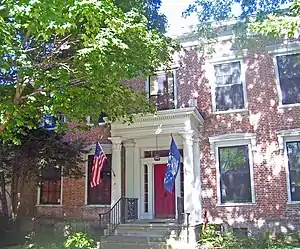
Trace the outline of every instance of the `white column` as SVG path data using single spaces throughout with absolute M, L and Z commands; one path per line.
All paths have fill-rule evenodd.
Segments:
M 125 156 L 126 160 L 125 165 L 126 169 L 125 170 L 125 197 L 131 198 L 135 197 L 134 194 L 134 188 L 135 188 L 133 180 L 134 174 L 134 146 L 135 146 L 134 142 L 127 142 L 124 144 L 125 150 Z
M 181 234 L 182 239 L 186 242 L 188 236 L 190 246 L 191 245 L 196 245 L 196 238 L 195 227 L 196 223 L 195 214 L 195 198 L 196 192 L 194 186 L 195 182 L 194 169 L 194 152 L 193 131 L 189 131 L 185 132 L 181 132 L 183 139 L 183 152 L 184 174 L 184 200 L 185 224 L 187 224 L 187 213 L 189 213 L 189 229 L 184 229 Z
M 142 197 L 141 188 L 142 190 L 141 173 L 141 161 L 140 148 L 137 141 L 135 141 L 134 153 L 134 157 L 133 164 L 131 165 L 133 168 L 133 180 L 131 184 L 133 184 L 134 188 L 133 192 L 135 198 L 138 198 L 138 216 L 140 219 L 142 211 L 142 206 L 141 199 L 142 201 L 141 195 Z
M 201 158 L 200 147 L 200 139 L 195 137 L 193 145 L 194 159 L 194 183 L 195 195 L 193 200 L 195 201 L 195 223 L 198 224 L 202 223 L 202 207 L 201 188 L 201 173 L 200 162 Z
M 112 169 L 115 174 L 112 178 L 111 185 L 111 206 L 113 206 L 121 197 L 122 178 L 121 165 L 121 154 L 122 138 L 120 137 L 112 137 L 108 139 L 112 141 Z
M 194 201 L 193 202 L 194 194 L 194 166 L 193 145 L 193 132 L 191 131 L 189 132 L 185 132 L 179 133 L 182 135 L 183 139 L 183 152 L 184 174 L 184 212 L 186 213 L 190 213 L 190 224 L 193 224 L 192 220 L 194 219 L 194 205 L 193 207 Z

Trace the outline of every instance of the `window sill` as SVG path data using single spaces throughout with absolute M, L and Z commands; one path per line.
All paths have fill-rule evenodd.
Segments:
M 60 204 L 36 204 L 36 207 L 61 207 L 64 205 Z
M 245 206 L 255 206 L 258 204 L 254 202 L 250 202 L 252 203 L 221 203 L 217 204 L 217 207 L 230 207 Z
M 300 103 L 297 103 L 293 104 L 288 104 L 284 105 L 282 104 L 278 105 L 278 110 L 289 109 L 289 108 L 300 107 Z
M 286 205 L 292 205 L 290 206 L 295 205 L 299 205 L 300 203 L 300 201 L 290 201 L 286 203 L 288 204 Z
M 107 204 L 85 204 L 86 207 L 109 207 L 110 209 L 111 205 Z
M 235 110 L 220 111 L 214 111 L 213 114 L 217 115 L 226 114 L 235 113 L 244 112 L 248 112 L 248 109 L 233 109 Z

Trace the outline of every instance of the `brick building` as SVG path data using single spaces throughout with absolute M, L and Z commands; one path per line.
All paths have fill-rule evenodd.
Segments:
M 105 167 L 100 187 L 90 189 L 88 182 L 93 154 L 86 155 L 87 163 L 83 167 L 87 177 L 78 180 L 56 177 L 46 179 L 38 192 L 36 211 L 39 216 L 73 217 L 88 219 L 97 219 L 99 213 L 109 210 L 118 200 L 122 196 L 138 199 L 138 219 L 169 218 L 177 218 L 178 201 L 182 199 L 185 213 L 191 213 L 190 218 L 191 225 L 200 224 L 203 220 L 203 211 L 207 211 L 209 222 L 227 224 L 234 227 L 255 229 L 280 224 L 294 224 L 300 217 L 300 85 L 299 80 L 300 65 L 299 60 L 300 46 L 296 43 L 285 43 L 261 46 L 254 50 L 244 50 L 242 56 L 234 47 L 231 35 L 221 35 L 215 45 L 215 53 L 208 58 L 204 58 L 197 49 L 197 39 L 189 33 L 179 37 L 182 47 L 181 51 L 175 55 L 172 70 L 165 72 L 157 72 L 146 80 L 136 79 L 126 84 L 137 90 L 146 90 L 150 99 L 155 102 L 159 110 L 155 116 L 149 115 L 138 117 L 132 125 L 114 123 L 109 131 L 103 125 L 88 132 L 80 132 L 75 135 L 87 137 L 92 149 L 99 140 L 110 161 Z M 166 196 L 163 192 L 162 180 L 172 134 L 182 154 L 182 167 L 176 180 L 174 194 Z M 153 159 L 159 150 L 160 161 Z

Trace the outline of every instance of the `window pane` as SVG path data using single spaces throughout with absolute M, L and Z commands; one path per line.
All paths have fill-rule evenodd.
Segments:
M 61 182 L 59 179 L 58 181 L 54 180 L 45 180 L 43 179 L 41 184 L 40 195 L 40 203 L 43 204 L 60 204 L 61 188 Z
M 244 102 L 243 85 L 241 84 L 235 84 L 237 85 L 233 85 L 224 87 L 216 87 L 216 110 L 219 111 L 224 111 L 232 109 L 243 109 L 244 107 Z
M 155 74 L 149 77 L 150 78 L 149 83 L 150 83 L 149 90 L 149 97 L 150 99 L 155 105 L 159 110 L 162 110 L 174 108 L 174 79 L 173 72 L 163 72 L 165 73 Z
M 40 204 L 60 204 L 61 200 L 60 201 L 61 191 L 61 169 L 56 167 L 52 167 L 46 169 L 42 171 L 40 193 Z
M 289 104 L 300 103 L 300 54 L 294 54 L 292 55 L 278 56 L 277 58 L 277 62 L 279 75 L 280 85 L 282 93 L 282 104 Z
M 218 85 L 240 84 L 242 83 L 241 80 L 241 66 L 240 62 L 234 62 L 230 63 L 216 65 L 214 66 L 215 72 L 215 84 Z
M 110 205 L 111 201 L 111 165 L 112 159 L 111 154 L 106 154 L 107 158 L 108 158 L 108 162 L 106 161 L 103 167 L 101 175 L 101 180 L 100 185 L 99 185 L 95 187 L 91 188 L 90 183 L 91 174 L 92 170 L 92 166 L 94 155 L 89 155 L 88 158 L 88 190 L 87 188 L 88 194 L 88 199 L 87 201 L 89 205 L 95 204 Z
M 300 201 L 300 142 L 289 142 L 285 145 L 287 146 L 287 151 L 289 166 L 289 179 L 290 183 L 291 199 L 293 201 Z
M 248 145 L 243 146 L 227 147 L 222 147 L 218 149 L 219 155 L 219 163 L 221 194 L 221 203 L 233 202 L 234 203 L 243 203 L 252 202 L 251 189 L 250 170 L 249 166 Z

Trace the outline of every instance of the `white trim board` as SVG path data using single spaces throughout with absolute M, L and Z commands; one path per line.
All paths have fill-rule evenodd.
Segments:
M 255 198 L 255 193 L 254 172 L 253 153 L 255 152 L 256 144 L 256 139 L 255 134 L 249 133 L 232 133 L 228 134 L 225 134 L 209 138 L 211 146 L 211 152 L 214 155 L 216 164 L 217 195 L 218 205 L 222 206 L 222 205 L 226 206 L 230 205 L 231 206 L 235 206 L 247 205 L 256 203 Z M 251 193 L 252 201 L 249 203 L 222 203 L 221 200 L 220 171 L 219 158 L 219 147 L 229 147 L 238 146 L 241 145 L 248 145 L 248 149 L 249 165 L 250 173 Z

